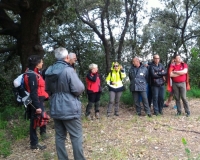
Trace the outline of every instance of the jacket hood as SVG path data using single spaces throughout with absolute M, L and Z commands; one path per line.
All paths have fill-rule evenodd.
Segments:
M 57 62 L 52 65 L 53 66 L 48 67 L 48 68 L 45 73 L 45 77 L 49 77 L 47 78 L 51 81 L 56 81 L 61 73 L 65 67 L 69 66 L 69 64 L 67 62 L 63 61 L 57 61 Z
M 120 70 L 120 64 L 117 62 L 112 62 L 111 71 L 115 70 L 114 69 L 114 65 L 117 64 L 119 67 L 118 68 L 118 72 Z

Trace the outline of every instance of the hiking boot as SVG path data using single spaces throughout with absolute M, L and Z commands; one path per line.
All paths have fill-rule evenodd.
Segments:
M 42 141 L 50 138 L 49 137 L 46 133 L 42 133 L 44 134 L 41 134 L 41 139 Z
M 118 112 L 115 112 L 114 116 L 115 114 L 115 116 L 119 116 Z
M 152 115 L 150 114 L 148 114 L 148 117 L 152 117 Z
M 181 114 L 181 112 L 177 112 L 176 116 L 180 116 Z
M 141 113 L 137 113 L 138 116 L 142 116 Z
M 163 111 L 160 111 L 159 114 L 162 115 L 163 115 Z
M 190 116 L 190 112 L 189 110 L 186 114 L 186 117 L 189 117 Z
M 86 115 L 87 120 L 92 120 L 90 113 L 87 117 Z
M 99 119 L 100 118 L 99 113 L 100 112 L 96 112 L 95 115 L 96 119 Z
M 107 113 L 107 117 L 110 117 L 110 113 Z
M 43 145 L 38 144 L 34 145 L 30 145 L 32 146 L 29 148 L 33 149 L 36 149 L 43 150 L 47 148 L 46 145 Z

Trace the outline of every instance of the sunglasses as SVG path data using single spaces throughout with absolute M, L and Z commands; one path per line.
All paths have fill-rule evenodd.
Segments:
M 118 67 L 118 65 L 114 65 L 114 67 Z

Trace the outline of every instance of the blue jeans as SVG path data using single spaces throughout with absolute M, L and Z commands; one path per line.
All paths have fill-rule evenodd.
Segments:
M 152 86 L 151 89 L 152 89 L 153 103 L 154 113 L 157 114 L 159 113 L 162 114 L 162 110 L 164 105 L 164 101 L 165 87 L 164 85 L 160 86 Z

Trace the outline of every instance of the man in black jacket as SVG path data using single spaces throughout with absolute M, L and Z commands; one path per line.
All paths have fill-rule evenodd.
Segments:
M 164 105 L 164 101 L 165 85 L 164 87 L 165 80 L 164 76 L 166 76 L 167 72 L 163 65 L 160 62 L 160 58 L 157 54 L 153 56 L 153 62 L 151 66 L 150 65 L 150 70 L 151 86 L 153 98 L 153 103 L 154 113 L 156 116 L 160 114 L 163 114 L 162 110 Z

